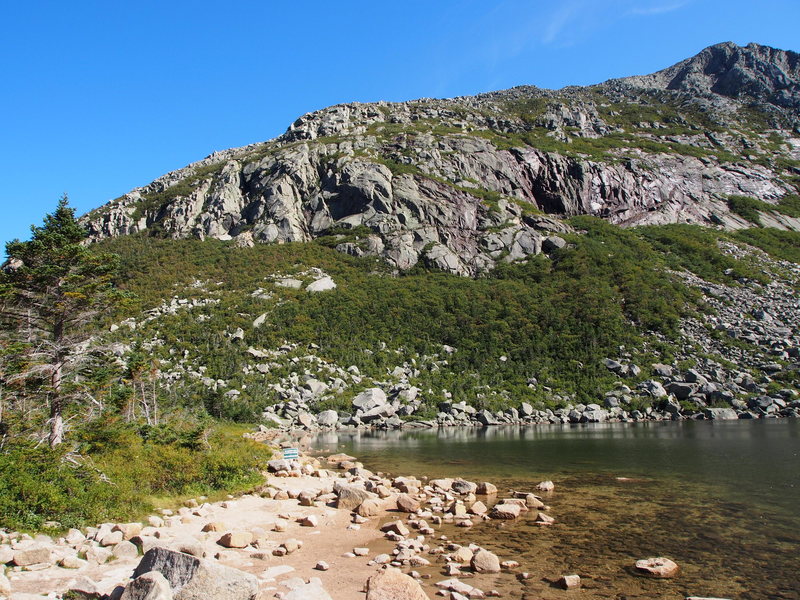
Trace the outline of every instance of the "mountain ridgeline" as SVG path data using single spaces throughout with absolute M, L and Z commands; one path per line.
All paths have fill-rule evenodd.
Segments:
M 512 262 L 548 250 L 548 240 L 570 230 L 561 218 L 577 215 L 593 215 L 623 226 L 676 223 L 692 223 L 738 229 L 760 224 L 782 229 L 799 230 L 797 193 L 800 177 L 800 55 L 753 44 L 743 47 L 727 43 L 709 47 L 694 57 L 658 73 L 554 91 L 528 87 L 445 100 L 424 99 L 400 103 L 342 104 L 302 116 L 275 140 L 216 153 L 127 194 L 84 216 L 93 240 L 140 232 L 162 237 L 234 239 L 238 244 L 303 241 L 359 229 L 358 240 L 343 238 L 337 249 L 352 255 L 379 255 L 400 271 L 420 263 L 464 276 L 486 273 L 500 261 Z

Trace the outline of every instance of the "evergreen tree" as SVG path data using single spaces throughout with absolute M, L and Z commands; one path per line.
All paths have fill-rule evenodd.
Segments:
M 65 194 L 60 200 L 54 213 L 46 215 L 42 227 L 31 226 L 32 236 L 28 241 L 13 240 L 5 245 L 8 259 L 0 276 L 0 313 L 4 336 L 8 341 L 17 343 L 24 353 L 24 367 L 14 376 L 18 379 L 42 381 L 37 395 L 47 398 L 49 409 L 49 443 L 52 448 L 61 443 L 64 435 L 63 413 L 67 396 L 64 384 L 75 372 L 86 352 L 78 347 L 89 338 L 90 332 L 86 325 L 94 318 L 114 306 L 122 296 L 113 286 L 112 279 L 118 267 L 118 257 L 112 254 L 91 252 L 84 244 L 87 234 L 76 218 Z

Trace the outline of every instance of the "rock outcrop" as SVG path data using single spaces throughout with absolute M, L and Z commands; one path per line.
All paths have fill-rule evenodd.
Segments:
M 381 256 L 400 271 L 420 263 L 464 276 L 488 271 L 500 261 L 514 261 L 564 246 L 559 235 L 570 231 L 559 217 L 590 213 L 623 225 L 689 222 L 737 228 L 751 225 L 727 207 L 728 195 L 751 196 L 777 208 L 763 212 L 765 219 L 778 228 L 800 229 L 800 221 L 777 210 L 779 200 L 796 191 L 790 182 L 800 159 L 800 140 L 798 55 L 762 46 L 721 44 L 656 74 L 611 81 L 597 86 L 550 91 L 527 87 L 463 98 L 390 103 L 337 105 L 299 118 L 279 139 L 217 153 L 135 190 L 83 217 L 93 240 L 145 231 L 171 237 L 211 237 L 247 246 L 257 243 L 308 241 L 325 236 L 341 252 L 359 256 Z

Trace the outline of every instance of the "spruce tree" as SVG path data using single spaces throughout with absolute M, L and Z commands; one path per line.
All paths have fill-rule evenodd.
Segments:
M 49 406 L 49 443 L 52 448 L 64 441 L 63 414 L 67 397 L 64 384 L 75 372 L 86 352 L 78 347 L 92 335 L 87 325 L 96 317 L 111 308 L 121 297 L 111 281 L 118 268 L 118 257 L 112 254 L 91 252 L 84 243 L 88 233 L 76 219 L 65 194 L 60 200 L 55 211 L 45 216 L 43 226 L 31 226 L 32 236 L 28 241 L 13 240 L 5 245 L 8 259 L 0 276 L 0 312 L 4 336 L 10 341 L 18 343 L 25 353 L 25 368 L 15 376 L 19 379 L 39 379 L 41 386 L 36 392 Z

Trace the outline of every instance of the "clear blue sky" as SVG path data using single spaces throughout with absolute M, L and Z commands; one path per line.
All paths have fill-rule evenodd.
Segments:
M 466 95 L 525 84 L 551 88 L 600 82 L 609 78 L 653 72 L 693 55 L 708 45 L 724 41 L 755 42 L 800 52 L 800 0 L 406 0 L 399 2 L 344 0 L 278 2 L 270 0 L 215 2 L 204 0 L 32 2 L 5 2 L 0 30 L 0 64 L 2 76 L 0 136 L 0 242 L 29 236 L 29 226 L 53 208 L 64 191 L 79 214 L 217 150 L 263 141 L 281 134 L 298 115 L 336 103 Z

